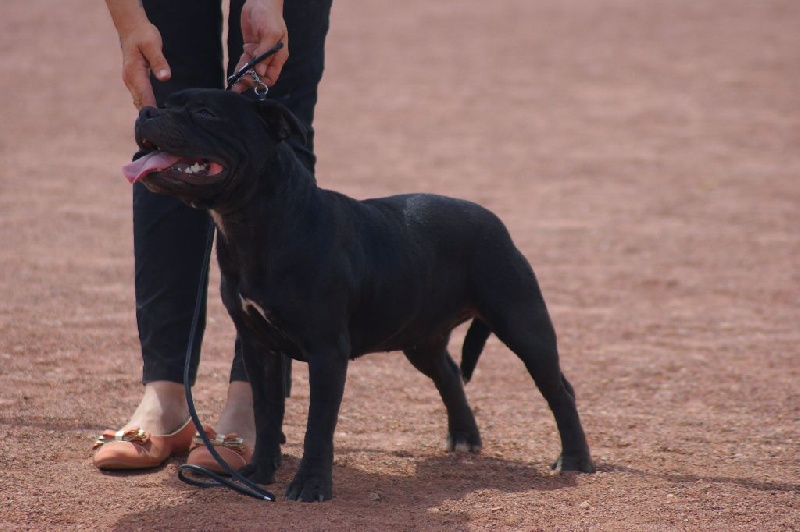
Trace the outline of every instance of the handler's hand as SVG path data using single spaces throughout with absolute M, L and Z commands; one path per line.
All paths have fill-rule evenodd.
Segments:
M 271 87 L 276 83 L 284 65 L 289 56 L 288 45 L 288 32 L 283 16 L 283 0 L 247 0 L 242 8 L 241 21 L 241 26 L 244 45 L 244 51 L 236 67 L 237 70 L 250 60 L 267 51 L 280 41 L 284 44 L 283 48 L 276 53 L 255 66 L 256 72 L 266 85 Z M 233 90 L 237 92 L 243 92 L 252 86 L 252 80 L 245 78 L 234 86 Z
M 133 98 L 134 105 L 139 109 L 144 106 L 156 106 L 156 101 L 150 79 L 151 70 L 160 81 L 167 81 L 171 76 L 170 68 L 163 54 L 163 46 L 160 34 L 154 25 L 148 22 L 143 22 L 120 34 L 123 57 L 123 80 Z
M 132 96 L 134 105 L 139 109 L 144 106 L 157 106 L 150 79 L 150 71 L 154 72 L 157 79 L 165 81 L 171 77 L 170 68 L 162 52 L 163 45 L 160 33 L 148 19 L 140 0 L 105 0 L 120 40 L 123 56 L 123 80 Z

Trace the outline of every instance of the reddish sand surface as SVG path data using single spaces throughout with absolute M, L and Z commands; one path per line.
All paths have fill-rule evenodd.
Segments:
M 360 198 L 423 190 L 482 202 L 501 216 L 537 272 L 559 333 L 563 369 L 575 387 L 598 474 L 551 476 L 548 467 L 559 451 L 554 419 L 516 356 L 492 337 L 467 392 L 483 433 L 484 449 L 480 455 L 451 455 L 444 452 L 445 412 L 433 386 L 398 354 L 375 354 L 352 363 L 335 439 L 334 500 L 320 504 L 259 502 L 222 489 L 199 490 L 176 478 L 177 458 L 148 473 L 104 474 L 92 467 L 89 448 L 100 430 L 124 423 L 140 398 L 140 362 L 133 309 L 130 189 L 118 170 L 132 154 L 134 108 L 120 80 L 120 52 L 103 1 L 2 0 L 0 18 L 0 529 L 276 529 L 799 530 L 800 524 L 800 4 L 795 0 L 653 0 L 335 1 L 317 120 L 320 185 Z M 213 423 L 223 401 L 234 333 L 214 287 L 196 399 L 201 417 Z M 284 465 L 271 489 L 281 495 L 299 464 L 309 398 L 306 368 L 297 363 L 287 413 Z M 460 328 L 450 346 L 458 361 L 464 330 Z

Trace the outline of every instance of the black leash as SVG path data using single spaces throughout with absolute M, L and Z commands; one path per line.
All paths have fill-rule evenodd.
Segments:
M 196 296 L 195 306 L 186 353 L 184 371 L 184 389 L 190 415 L 197 431 L 206 447 L 217 462 L 232 478 L 227 478 L 203 467 L 191 464 L 184 464 L 178 467 L 178 478 L 185 483 L 202 488 L 224 486 L 240 493 L 260 500 L 276 501 L 275 495 L 240 474 L 224 461 L 205 432 L 196 411 L 192 396 L 190 381 L 190 371 L 196 331 L 200 318 L 204 293 L 204 284 L 208 274 L 215 233 L 215 223 L 210 222 L 207 238 L 206 249 Z M 254 93 L 262 100 L 266 97 L 268 89 L 252 67 L 283 48 L 283 43 L 279 42 L 266 52 L 254 58 L 228 78 L 227 90 L 229 90 L 246 75 L 250 76 L 255 83 Z M 197 476 L 205 477 L 211 480 L 201 480 L 187 476 L 185 472 L 190 472 Z
M 190 381 L 190 370 L 196 331 L 202 307 L 202 302 L 204 294 L 204 283 L 208 273 L 215 232 L 215 225 L 210 220 L 206 246 L 205 259 L 202 266 L 200 280 L 198 287 L 194 312 L 187 349 L 184 370 L 184 389 L 190 415 L 197 431 L 210 453 L 223 469 L 230 475 L 231 479 L 222 476 L 203 467 L 191 464 L 184 464 L 178 467 L 178 478 L 184 482 L 198 487 L 205 488 L 221 486 L 227 487 L 240 493 L 260 500 L 275 501 L 275 495 L 259 486 L 240 474 L 224 461 L 205 432 L 196 411 L 192 396 Z M 198 476 L 206 477 L 212 480 L 200 480 L 186 476 L 184 472 L 190 472 Z

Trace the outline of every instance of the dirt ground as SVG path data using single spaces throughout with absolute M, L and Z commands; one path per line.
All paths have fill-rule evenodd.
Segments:
M 362 198 L 419 190 L 457 196 L 483 203 L 501 216 L 538 274 L 559 335 L 563 368 L 577 390 L 580 410 L 599 471 L 594 475 L 551 476 L 548 466 L 559 452 L 554 420 L 518 359 L 493 337 L 467 390 L 484 437 L 484 452 L 474 457 L 444 453 L 445 413 L 434 387 L 398 354 L 371 355 L 351 364 L 344 403 L 335 438 L 334 501 L 318 504 L 258 502 L 225 490 L 198 490 L 176 479 L 177 459 L 148 474 L 102 474 L 90 462 L 90 445 L 100 430 L 122 424 L 138 402 L 140 365 L 133 308 L 130 191 L 119 170 L 132 154 L 133 107 L 120 79 L 120 53 L 103 1 L 3 0 L 0 18 L 0 529 L 243 529 L 800 530 L 800 4 L 794 0 L 597 0 L 462 0 L 457 2 L 336 0 L 317 119 L 320 184 Z M 214 288 L 196 398 L 201 416 L 213 422 L 224 398 L 233 332 Z M 297 364 L 286 419 L 285 461 L 273 490 L 281 495 L 299 462 L 308 401 L 306 368 Z M 463 328 L 451 343 L 458 360 Z

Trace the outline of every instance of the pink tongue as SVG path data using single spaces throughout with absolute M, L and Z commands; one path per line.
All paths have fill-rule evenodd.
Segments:
M 181 157 L 164 152 L 156 151 L 147 154 L 143 156 L 122 168 L 123 173 L 126 179 L 131 183 L 135 183 L 150 173 L 161 171 L 173 165 L 182 159 Z

